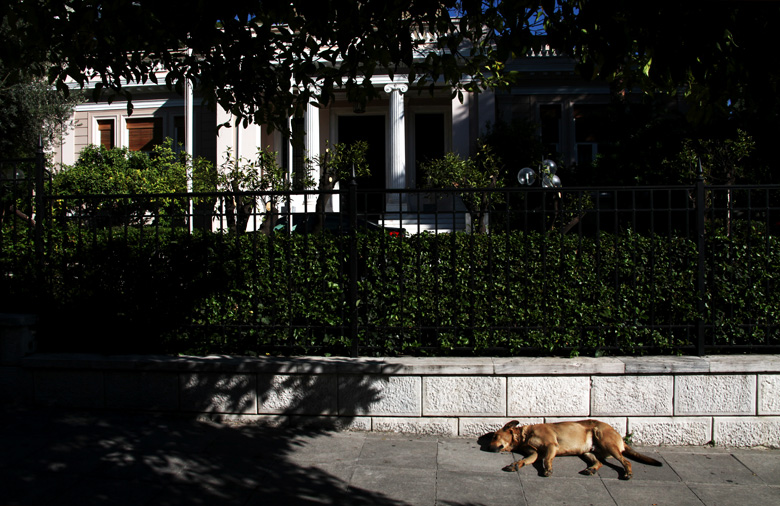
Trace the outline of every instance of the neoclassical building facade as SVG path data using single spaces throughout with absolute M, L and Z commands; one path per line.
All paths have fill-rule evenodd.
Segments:
M 474 153 L 478 137 L 497 120 L 509 121 L 518 118 L 538 124 L 538 135 L 569 164 L 588 162 L 598 153 L 598 110 L 609 102 L 609 90 L 605 84 L 584 82 L 575 76 L 573 61 L 546 48 L 510 63 L 523 77 L 509 90 L 464 93 L 462 99 L 454 98 L 450 86 L 440 86 L 431 94 L 428 90 L 421 92 L 402 75 L 373 77 L 373 84 L 381 90 L 382 99 L 370 101 L 364 109 L 358 110 L 341 94 L 326 107 L 308 105 L 303 118 L 291 127 L 303 131 L 303 145 L 293 142 L 278 130 L 270 134 L 264 125 L 236 126 L 229 113 L 223 110 L 211 110 L 201 104 L 196 90 L 188 90 L 184 97 L 155 84 L 129 86 L 133 94 L 133 111 L 130 115 L 124 102 L 86 102 L 77 106 L 54 151 L 55 164 L 73 164 L 82 149 L 89 144 L 127 147 L 131 150 L 146 150 L 168 136 L 193 155 L 208 158 L 219 168 L 229 156 L 255 159 L 258 149 L 269 149 L 277 153 L 279 164 L 293 174 L 298 170 L 309 170 L 315 181 L 319 180 L 319 167 L 313 163 L 301 169 L 303 159 L 316 160 L 333 144 L 365 140 L 369 146 L 368 160 L 371 176 L 359 178 L 359 187 L 368 190 L 400 190 L 420 187 L 418 168 L 421 161 L 442 156 L 451 151 L 465 157 Z M 366 209 L 380 218 L 397 213 L 422 213 L 426 204 L 417 199 L 407 200 L 399 193 L 367 200 Z M 293 203 L 293 212 L 312 211 L 314 205 L 302 198 Z

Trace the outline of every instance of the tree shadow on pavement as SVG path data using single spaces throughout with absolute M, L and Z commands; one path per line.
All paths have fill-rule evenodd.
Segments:
M 16 409 L 0 421 L 0 504 L 7 505 L 23 504 L 200 505 L 346 504 L 398 505 L 404 503 L 377 492 L 350 487 L 349 482 L 366 434 L 334 432 L 324 424 L 297 424 L 302 415 L 338 415 L 338 425 L 349 425 L 357 414 L 369 412 L 371 405 L 382 400 L 381 374 L 341 381 L 341 391 L 349 388 L 349 395 L 341 395 L 336 414 L 322 392 L 339 393 L 336 374 L 311 377 L 283 375 L 281 381 L 273 375 L 249 374 L 242 378 L 225 380 L 223 391 L 213 399 L 214 408 L 224 413 L 247 413 L 257 401 L 245 389 L 256 380 L 258 400 L 267 399 L 291 392 L 291 386 L 305 386 L 301 393 L 286 399 L 288 406 L 281 418 L 274 418 L 282 426 L 267 426 L 254 421 L 218 422 L 151 413 L 94 411 L 78 412 L 42 408 Z M 390 372 L 389 366 L 377 362 L 377 373 Z M 326 365 L 334 367 L 334 359 Z

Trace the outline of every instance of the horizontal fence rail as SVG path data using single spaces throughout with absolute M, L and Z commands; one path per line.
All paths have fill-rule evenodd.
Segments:
M 456 189 L 434 190 L 362 190 L 351 184 L 334 191 L 120 195 L 58 195 L 47 189 L 43 205 L 34 180 L 18 170 L 2 178 L 2 302 L 7 311 L 40 313 L 45 323 L 40 330 L 43 346 L 53 350 L 158 351 L 181 353 L 383 355 L 394 354 L 561 354 L 757 352 L 780 350 L 780 243 L 780 186 L 677 186 L 661 187 Z M 36 238 L 35 208 L 44 219 Z M 77 338 L 64 339 L 64 329 L 76 329 Z

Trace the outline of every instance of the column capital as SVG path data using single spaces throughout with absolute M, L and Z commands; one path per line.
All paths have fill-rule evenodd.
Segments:
M 403 83 L 389 83 L 384 86 L 384 91 L 390 94 L 394 91 L 397 91 L 402 94 L 407 92 L 409 88 L 407 84 Z

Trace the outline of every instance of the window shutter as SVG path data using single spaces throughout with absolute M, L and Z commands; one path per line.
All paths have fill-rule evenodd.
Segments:
M 128 147 L 130 151 L 151 151 L 154 146 L 162 143 L 162 118 L 151 118 L 131 119 L 127 119 L 128 139 Z
M 103 120 L 98 120 L 97 122 L 99 134 L 99 142 L 101 146 L 107 149 L 110 149 L 114 147 L 114 120 L 110 119 L 105 119 Z

